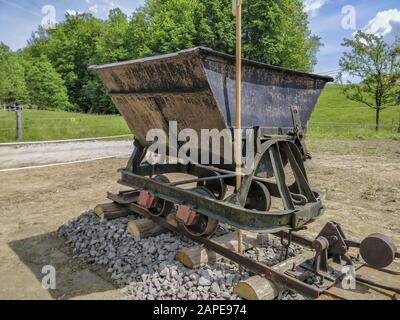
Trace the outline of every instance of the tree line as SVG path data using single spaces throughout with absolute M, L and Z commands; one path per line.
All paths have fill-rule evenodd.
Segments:
M 20 103 L 50 109 L 55 109 L 106 114 L 117 112 L 111 102 L 98 78 L 88 70 L 88 65 L 108 63 L 173 52 L 201 45 L 231 54 L 235 53 L 235 21 L 231 11 L 231 0 L 146 0 L 144 5 L 138 9 L 129 17 L 119 9 L 110 10 L 108 19 L 99 19 L 88 13 L 76 14 L 66 14 L 64 21 L 50 28 L 39 27 L 32 35 L 24 49 L 14 53 L 3 43 L 0 47 L 0 104 Z M 316 54 L 321 44 L 319 38 L 311 33 L 308 27 L 308 17 L 303 8 L 302 0 L 253 0 L 244 2 L 243 15 L 243 56 L 247 58 L 302 71 L 311 71 L 316 63 Z

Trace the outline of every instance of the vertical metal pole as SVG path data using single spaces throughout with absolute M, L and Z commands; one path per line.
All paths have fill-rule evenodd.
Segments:
M 17 132 L 16 138 L 18 141 L 22 141 L 23 136 L 22 131 L 22 109 L 19 107 L 21 106 L 17 106 L 15 111 L 16 113 L 16 134 Z
M 241 96 L 242 64 L 242 60 L 241 56 L 242 52 L 241 48 L 242 46 L 242 28 L 241 24 L 242 12 L 242 0 L 236 0 L 236 42 L 236 150 L 236 191 L 238 192 L 240 188 L 242 180 L 241 175 L 241 168 L 242 146 L 241 119 Z M 237 232 L 238 247 L 238 251 L 241 255 L 242 251 L 242 230 L 238 229 Z

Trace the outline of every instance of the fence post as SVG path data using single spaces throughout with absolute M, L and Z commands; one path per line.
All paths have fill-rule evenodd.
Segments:
M 22 141 L 23 136 L 22 119 L 22 109 L 20 106 L 16 106 L 16 111 L 15 109 L 16 115 L 16 133 L 17 133 L 16 137 L 18 141 Z

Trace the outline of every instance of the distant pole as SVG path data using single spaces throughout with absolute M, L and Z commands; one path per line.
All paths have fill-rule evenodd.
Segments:
M 233 13 L 236 17 L 236 146 L 235 150 L 236 166 L 236 191 L 238 192 L 241 186 L 242 179 L 241 176 L 241 168 L 242 146 L 241 119 L 241 96 L 242 66 L 242 0 L 233 0 Z M 238 229 L 237 232 L 238 248 L 238 252 L 242 255 L 242 230 Z
M 16 137 L 18 141 L 22 141 L 23 137 L 22 128 L 22 108 L 18 105 L 16 105 L 16 110 L 15 108 L 16 116 L 16 133 L 17 133 Z

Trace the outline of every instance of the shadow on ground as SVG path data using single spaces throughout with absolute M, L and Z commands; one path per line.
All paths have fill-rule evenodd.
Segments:
M 103 268 L 89 265 L 79 258 L 72 260 L 71 250 L 55 232 L 53 232 L 8 243 L 9 247 L 17 254 L 22 263 L 26 265 L 37 279 L 38 283 L 38 287 L 41 287 L 42 280 L 45 275 L 42 271 L 43 266 L 48 265 L 54 266 L 56 270 L 56 290 L 47 290 L 53 299 L 92 298 L 112 298 L 104 295 L 92 295 L 95 293 L 100 293 L 108 291 L 114 292 L 116 288 L 109 280 L 109 277 Z

